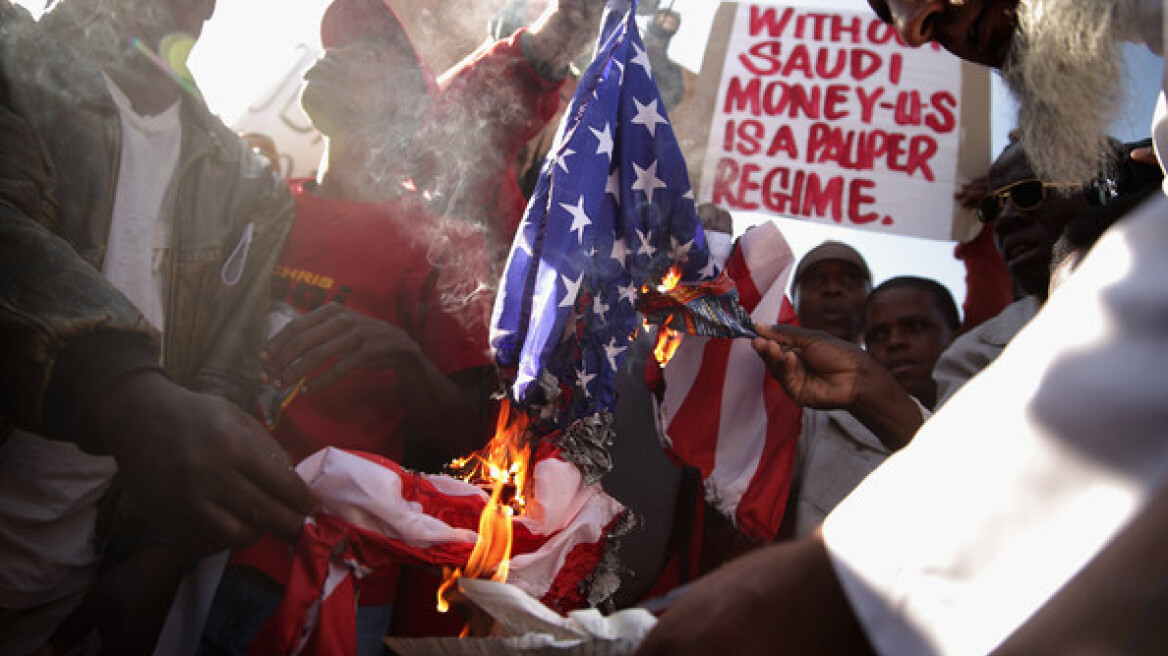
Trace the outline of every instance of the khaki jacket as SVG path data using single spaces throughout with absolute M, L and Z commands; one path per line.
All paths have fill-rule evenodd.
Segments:
M 268 300 L 269 276 L 293 217 L 293 203 L 285 183 L 209 111 L 201 99 L 185 96 L 182 103 L 183 136 L 179 162 L 164 201 L 173 218 L 166 301 L 166 336 L 162 343 L 134 307 L 100 276 L 109 231 L 121 151 L 121 123 L 93 53 L 85 49 L 92 24 L 79 15 L 86 3 L 66 3 L 35 23 L 22 11 L 0 2 L 0 42 L 3 70 L 0 104 L 0 398 L 0 415 L 35 432 L 43 426 L 43 399 L 57 356 L 71 341 L 100 329 L 136 334 L 156 349 L 171 379 L 191 389 L 221 395 L 248 409 L 255 394 Z

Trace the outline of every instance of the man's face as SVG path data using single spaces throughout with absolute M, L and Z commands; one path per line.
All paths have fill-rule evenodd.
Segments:
M 364 132 L 390 129 L 401 120 L 419 116 L 428 103 L 425 84 L 418 72 L 417 63 L 399 48 L 384 40 L 370 39 L 356 39 L 342 45 L 328 48 L 320 60 L 304 74 L 305 83 L 301 97 L 302 106 L 316 128 L 323 134 L 334 137 L 339 134 Z
M 864 307 L 870 287 L 869 282 L 862 271 L 850 262 L 839 260 L 825 260 L 812 265 L 800 278 L 796 292 L 796 311 L 801 325 L 810 329 L 821 330 L 846 341 L 855 342 L 859 336 L 863 326 Z
M 1107 130 L 1120 108 L 1125 76 L 1120 46 L 1128 29 L 1116 24 L 1117 16 L 1130 14 L 1138 0 L 870 0 L 869 4 L 884 21 L 894 25 L 906 43 L 916 46 L 934 40 L 962 59 L 1001 69 L 1004 81 L 1018 103 L 1018 125 L 1022 142 L 1036 171 L 1048 180 L 1079 181 L 1098 175 L 1101 154 L 1107 151 Z M 1128 4 L 1125 11 L 1116 8 Z
M 867 327 L 865 333 L 865 345 L 872 358 L 886 368 L 903 388 L 928 407 L 936 401 L 936 385 L 932 377 L 933 368 L 937 360 L 954 338 L 954 333 L 932 292 L 921 288 L 905 286 L 883 289 L 869 299 L 867 310 Z
M 1015 10 L 1019 0 L 869 0 L 870 6 L 882 20 L 895 26 L 905 42 L 915 47 L 934 40 L 959 58 L 999 69 L 1005 63 L 1016 28 Z
M 1035 207 L 1024 210 L 1006 196 L 1000 214 L 993 223 L 995 241 L 1014 279 L 1028 293 L 1045 297 L 1049 285 L 1052 247 L 1069 221 L 1089 206 L 1086 197 L 1076 189 L 1066 193 L 1048 189 L 1044 200 Z M 987 176 L 990 191 L 998 190 L 1019 181 L 1037 179 L 1028 164 L 1021 148 L 1013 147 L 1005 151 L 991 167 Z

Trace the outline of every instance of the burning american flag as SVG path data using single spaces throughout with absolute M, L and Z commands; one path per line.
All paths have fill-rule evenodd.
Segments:
M 467 481 L 410 473 L 391 463 L 330 450 L 316 454 L 297 468 L 324 500 L 324 515 L 309 522 L 297 550 L 293 581 L 282 605 L 250 653 L 344 652 L 350 647 L 352 603 L 352 580 L 390 560 L 448 567 L 448 583 L 460 576 L 506 579 L 560 612 L 602 600 L 616 585 L 603 584 L 603 551 L 624 510 L 596 484 L 606 471 L 617 375 L 642 310 L 654 321 L 702 335 L 751 336 L 750 319 L 738 306 L 736 292 L 710 258 L 683 160 L 635 23 L 635 2 L 609 2 L 595 59 L 581 79 L 513 244 L 493 313 L 491 343 L 510 385 L 510 399 L 491 447 L 457 464 Z
M 568 431 L 581 420 L 605 414 L 615 403 L 615 378 L 636 325 L 641 288 L 655 289 L 671 271 L 681 279 L 678 291 L 718 276 L 702 231 L 685 163 L 652 75 L 652 67 L 635 25 L 635 2 L 609 2 L 597 56 L 580 81 L 513 245 L 493 314 L 491 339 L 499 365 L 511 374 L 513 398 L 547 425 Z M 733 312 L 735 295 L 730 285 L 715 321 L 739 324 L 721 336 L 750 336 L 749 319 Z M 680 315 L 688 310 L 679 302 L 674 308 Z

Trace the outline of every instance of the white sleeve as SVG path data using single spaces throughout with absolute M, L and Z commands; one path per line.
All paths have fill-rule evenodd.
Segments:
M 884 655 L 989 653 L 1034 613 L 1132 519 L 1168 479 L 1168 261 L 1168 199 L 1158 197 L 1106 234 L 1067 282 L 997 360 L 929 420 L 910 445 L 890 458 L 826 519 L 823 536 L 844 589 L 874 645 Z

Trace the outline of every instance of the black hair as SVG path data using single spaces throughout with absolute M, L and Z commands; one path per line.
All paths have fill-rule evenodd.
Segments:
M 1133 149 L 1151 147 L 1151 138 L 1124 144 L 1115 141 L 1110 158 L 1108 175 L 1094 182 L 1090 187 L 1092 206 L 1080 212 L 1067 224 L 1052 250 L 1052 267 L 1056 267 L 1074 253 L 1089 250 L 1105 231 L 1134 208 L 1161 189 L 1164 176 L 1163 170 L 1159 166 L 1135 161 L 1130 154 Z
M 935 280 L 916 276 L 898 276 L 887 280 L 878 285 L 869 295 L 866 304 L 866 310 L 881 291 L 898 288 L 915 288 L 929 292 L 934 298 L 936 306 L 941 312 L 944 319 L 956 335 L 959 332 L 961 321 L 956 302 L 948 288 Z

